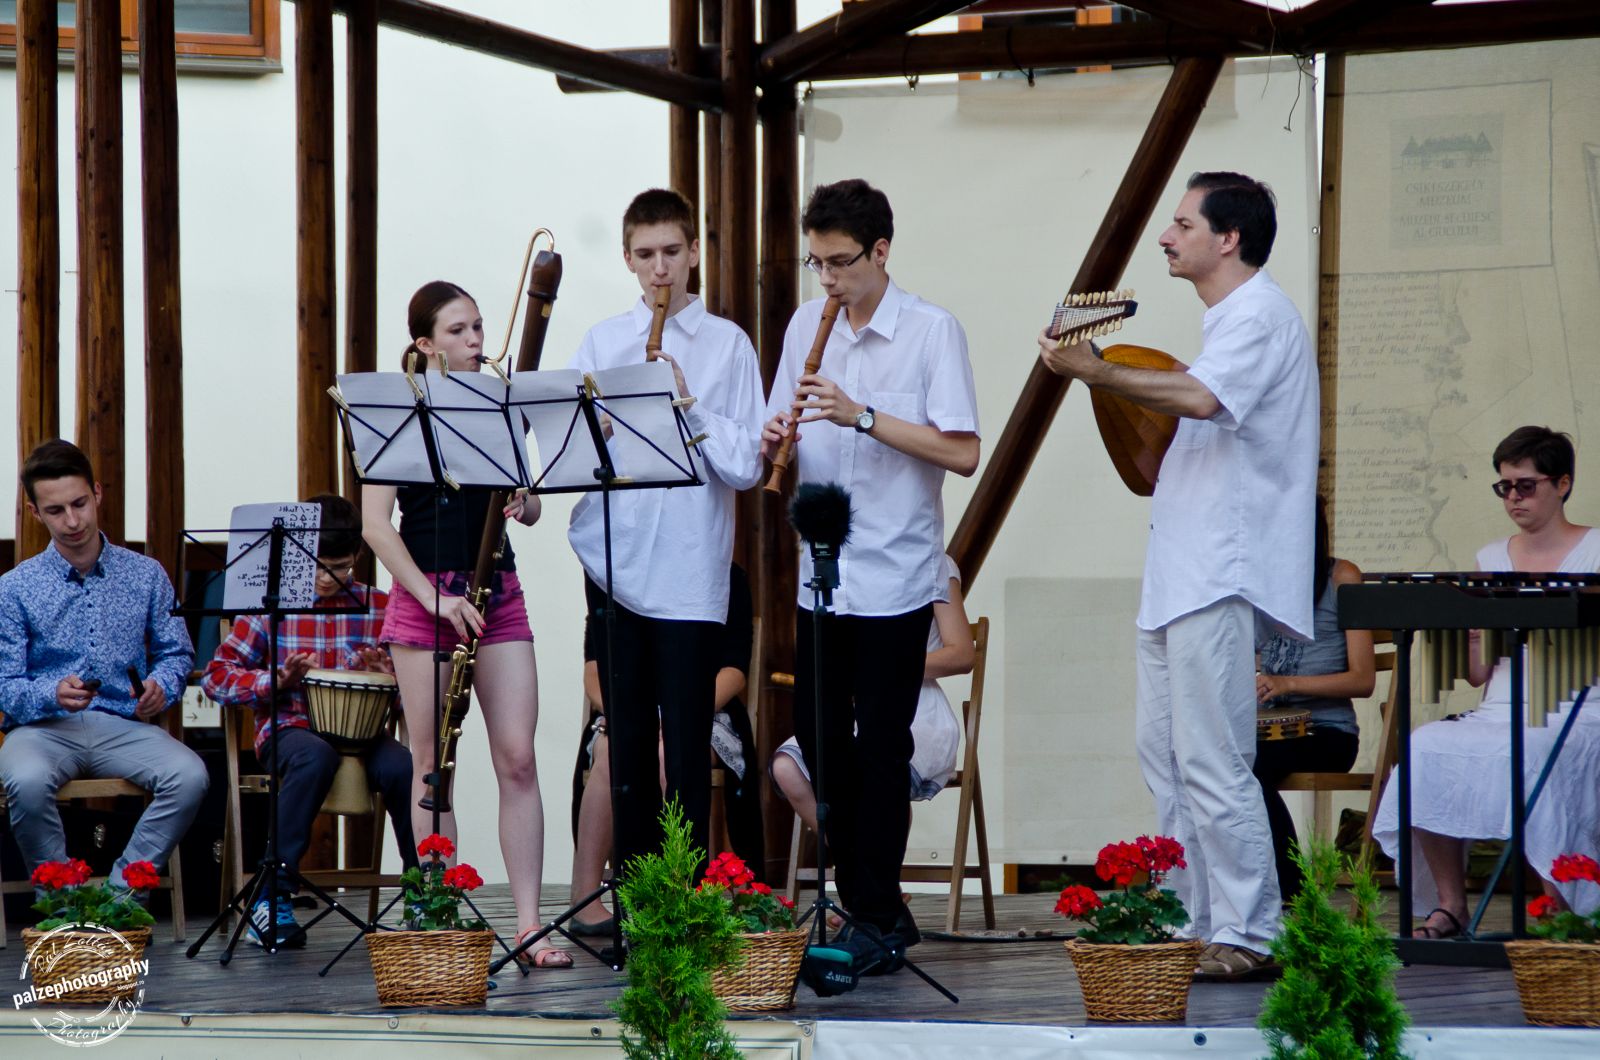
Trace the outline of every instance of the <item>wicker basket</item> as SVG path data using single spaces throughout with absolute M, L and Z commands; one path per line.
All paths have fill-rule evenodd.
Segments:
M 1504 943 L 1527 1021 L 1535 1025 L 1600 1027 L 1600 943 L 1550 942 L 1541 939 L 1509 941 Z
M 1089 1020 L 1125 1022 L 1181 1022 L 1185 1019 L 1189 989 L 1204 944 L 1199 939 L 1137 945 L 1093 944 L 1074 938 L 1064 943 L 1078 977 Z
M 794 930 L 740 935 L 742 943 L 742 962 L 716 971 L 711 978 L 714 992 L 730 1011 L 764 1011 L 792 1009 L 799 974 L 807 943 L 808 930 L 799 928 Z
M 76 977 L 91 975 L 111 966 L 141 960 L 152 935 L 149 926 L 118 931 L 130 947 L 125 952 L 111 935 L 98 931 L 44 931 L 28 928 L 21 933 L 27 950 L 27 963 L 35 988 L 68 981 Z M 51 1000 L 52 1004 L 102 1004 L 134 995 L 138 988 L 138 977 L 86 986 L 64 992 Z
M 488 973 L 494 935 L 491 931 L 377 931 L 365 935 L 380 1004 L 384 1006 L 412 1006 L 483 1005 L 486 1001 Z

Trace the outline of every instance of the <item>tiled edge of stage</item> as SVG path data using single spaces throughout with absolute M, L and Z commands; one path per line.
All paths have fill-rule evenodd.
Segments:
M 153 1056 L 181 1060 L 227 1056 L 243 1060 L 324 1055 L 332 1047 L 339 1057 L 396 1059 L 436 1057 L 443 1046 L 452 1057 L 535 1056 L 580 1050 L 596 1060 L 622 1056 L 615 1021 L 556 1020 L 522 1017 L 428 1015 L 356 1016 L 284 1014 L 267 1016 L 145 1013 L 106 1051 L 109 1056 Z M 752 1060 L 971 1060 L 993 1056 L 1027 1060 L 1080 1056 L 1103 1060 L 1150 1060 L 1260 1057 L 1266 1049 L 1260 1033 L 1248 1028 L 1122 1027 L 1070 1027 L 925 1022 L 737 1020 L 729 1024 L 740 1050 Z M 1600 1054 L 1600 1029 L 1457 1028 L 1413 1028 L 1402 1048 L 1416 1060 L 1500 1060 L 1507 1056 L 1536 1056 L 1544 1060 L 1586 1060 Z M 0 1011 L 0 1056 L 41 1056 L 63 1048 L 45 1039 L 26 1012 Z

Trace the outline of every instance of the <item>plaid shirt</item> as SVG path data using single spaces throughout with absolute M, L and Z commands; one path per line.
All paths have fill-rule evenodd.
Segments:
M 279 626 L 277 662 L 280 667 L 289 656 L 303 651 L 313 653 L 312 669 L 363 669 L 357 647 L 377 647 L 388 595 L 357 582 L 350 583 L 358 597 L 370 596 L 369 610 L 363 614 L 297 614 L 285 616 Z M 263 614 L 237 617 L 232 631 L 207 666 L 200 685 L 207 696 L 221 704 L 250 705 L 256 714 L 255 748 L 259 753 L 267 740 L 269 717 L 263 706 L 271 694 L 271 671 L 264 666 L 269 644 L 268 620 Z M 302 686 L 279 694 L 278 726 L 309 729 L 307 696 Z M 348 598 L 342 592 L 329 599 L 319 599 L 315 607 L 347 607 Z

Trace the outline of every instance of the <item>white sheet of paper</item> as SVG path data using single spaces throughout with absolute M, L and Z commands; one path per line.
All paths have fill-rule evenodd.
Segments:
M 602 396 L 596 404 L 613 418 L 613 435 L 609 447 L 617 475 L 641 481 L 683 481 L 688 477 L 674 461 L 684 461 L 684 450 L 671 400 L 676 391 L 671 367 L 665 361 L 643 362 L 592 373 Z M 580 414 L 575 399 L 583 383 L 583 373 L 569 369 L 522 373 L 512 378 L 512 405 L 521 408 L 534 433 L 541 471 L 534 476 L 544 488 L 593 486 L 598 457 L 589 431 Z M 649 438 L 662 452 L 655 451 L 644 439 Z
M 528 484 L 530 466 L 524 433 L 514 428 L 508 410 L 509 388 L 493 374 L 457 372 L 446 378 L 432 371 L 415 375 L 432 413 L 430 420 L 441 466 L 459 486 L 514 488 Z M 404 373 L 362 373 L 339 376 L 339 389 L 351 411 L 350 426 L 357 464 L 363 478 L 389 482 L 430 483 L 434 481 L 413 393 Z
M 321 520 L 321 507 L 316 503 L 270 502 L 236 506 L 232 511 L 227 554 L 228 564 L 223 607 L 229 609 L 261 608 L 267 587 L 271 540 L 268 531 L 275 519 L 282 519 L 286 527 L 317 527 Z M 286 608 L 310 608 L 315 598 L 316 555 L 319 535 L 316 529 L 292 531 L 283 548 L 280 581 L 280 606 Z

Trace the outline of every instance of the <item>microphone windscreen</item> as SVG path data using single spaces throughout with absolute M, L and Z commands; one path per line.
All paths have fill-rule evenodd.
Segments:
M 790 521 L 798 534 L 806 543 L 830 546 L 836 549 L 843 545 L 849 537 L 851 520 L 850 496 L 842 486 L 834 483 L 803 483 L 797 489 L 789 509 Z

